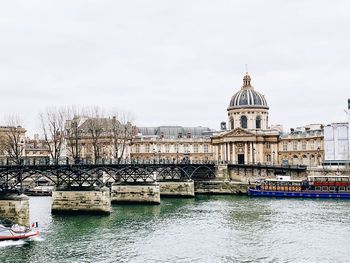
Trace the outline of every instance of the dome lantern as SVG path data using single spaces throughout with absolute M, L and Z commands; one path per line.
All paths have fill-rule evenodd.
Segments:
M 248 74 L 248 72 L 246 72 L 246 74 L 243 79 L 243 85 L 242 89 L 245 88 L 253 88 L 251 85 L 251 78 Z

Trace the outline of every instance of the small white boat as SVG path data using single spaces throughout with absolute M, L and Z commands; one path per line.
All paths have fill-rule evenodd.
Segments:
M 0 225 L 0 241 L 9 240 L 15 240 L 26 239 L 30 237 L 38 236 L 39 234 L 39 230 L 38 232 L 37 228 L 33 228 L 22 226 L 17 224 L 10 226 L 12 227 L 7 227 L 1 224 Z

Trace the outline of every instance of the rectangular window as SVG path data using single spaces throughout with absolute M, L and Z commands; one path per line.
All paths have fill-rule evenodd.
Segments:
M 302 144 L 302 150 L 306 150 L 307 143 L 305 142 L 307 141 L 303 141 Z
M 298 143 L 299 142 L 295 141 L 293 143 L 293 151 L 297 151 L 298 149 Z
M 268 155 L 266 156 L 267 162 L 271 162 L 271 155 Z
M 177 144 L 175 144 L 174 147 L 175 152 L 179 152 L 179 145 Z
M 146 144 L 145 148 L 145 152 L 148 153 L 150 152 L 150 145 L 148 144 Z
M 270 143 L 268 141 L 266 144 L 266 149 L 270 149 Z
M 208 145 L 206 143 L 204 146 L 204 153 L 208 153 Z
M 136 144 L 135 148 L 136 146 L 136 153 L 139 153 L 140 151 L 140 145 L 138 144 Z
M 194 147 L 194 152 L 197 153 L 198 153 L 198 144 L 195 144 Z
M 166 143 L 165 148 L 166 153 L 169 153 L 170 151 L 170 146 L 171 145 L 167 144 Z
M 283 142 L 283 151 L 287 151 L 288 150 L 288 146 L 287 142 Z
M 314 141 L 310 141 L 309 146 L 310 150 L 314 150 Z
M 184 146 L 184 153 L 189 153 L 189 146 L 190 145 L 186 144 Z

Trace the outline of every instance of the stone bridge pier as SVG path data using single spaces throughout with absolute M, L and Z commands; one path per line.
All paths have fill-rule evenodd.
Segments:
M 30 222 L 29 221 L 29 199 L 26 195 L 15 193 L 6 193 L 0 195 L 0 218 L 2 219 L 6 219 L 10 220 L 14 223 L 26 226 L 29 226 Z
M 161 181 L 159 182 L 160 186 L 160 195 L 166 197 L 195 197 L 194 182 L 193 180 L 182 180 L 180 181 Z
M 111 191 L 111 199 L 112 203 L 133 203 L 154 204 L 160 204 L 160 188 L 159 183 L 155 182 L 134 183 L 120 182 L 112 184 Z
M 52 207 L 51 209 L 53 214 L 110 214 L 111 208 L 110 190 L 106 187 L 57 187 L 52 193 Z

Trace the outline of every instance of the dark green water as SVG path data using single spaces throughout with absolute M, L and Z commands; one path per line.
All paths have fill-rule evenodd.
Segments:
M 0 262 L 134 262 L 350 262 L 350 201 L 337 200 L 263 199 L 231 196 L 201 196 L 194 199 L 162 199 L 161 206 L 122 205 L 114 205 L 110 216 L 52 216 L 50 212 L 50 198 L 44 197 L 31 198 L 31 220 L 41 222 L 41 237 L 32 241 L 6 241 L 0 243 Z

